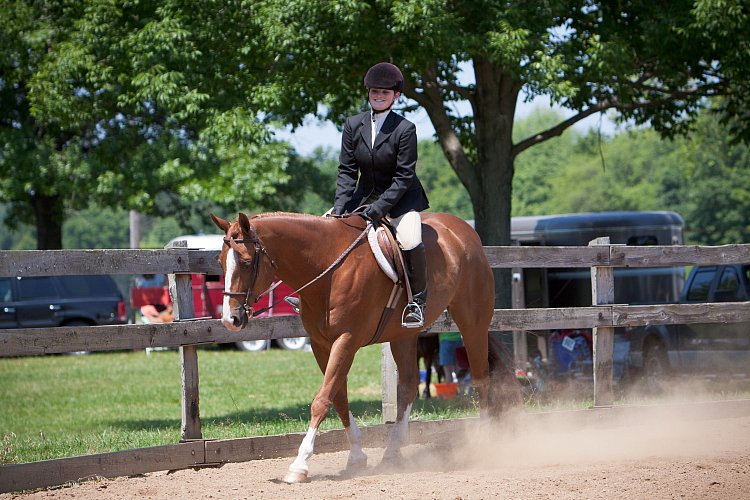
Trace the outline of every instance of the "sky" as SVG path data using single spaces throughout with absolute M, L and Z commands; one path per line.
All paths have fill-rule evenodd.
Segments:
M 303 125 L 292 132 L 291 127 L 276 131 L 277 138 L 289 142 L 301 156 L 309 156 L 317 147 L 330 148 L 338 152 L 341 142 L 341 132 L 330 122 L 323 122 L 311 115 L 306 118 Z M 537 109 L 553 109 L 558 111 L 566 118 L 574 115 L 571 111 L 551 106 L 549 98 L 545 96 L 540 96 L 529 102 L 525 102 L 527 97 L 522 91 L 519 95 L 516 110 L 517 118 L 524 118 Z M 405 117 L 416 124 L 418 140 L 429 140 L 434 139 L 435 130 L 425 110 L 420 107 L 417 111 L 405 114 Z M 585 133 L 591 128 L 601 127 L 602 134 L 612 135 L 617 130 L 616 124 L 601 114 L 595 114 L 576 124 L 574 128 Z M 457 76 L 459 84 L 466 85 L 475 83 L 472 63 L 467 61 L 459 64 L 459 69 Z M 455 111 L 464 116 L 470 114 L 470 105 L 466 102 L 462 102 Z
M 292 132 L 290 127 L 276 131 L 276 138 L 289 142 L 301 156 L 309 156 L 317 147 L 330 148 L 335 151 L 340 150 L 341 132 L 330 122 L 323 122 L 311 115 L 306 118 L 303 125 Z M 567 118 L 574 113 L 562 108 L 551 107 L 549 99 L 545 96 L 538 97 L 530 102 L 524 102 L 525 95 L 521 94 L 517 106 L 517 118 L 524 118 L 537 109 L 556 109 Z M 421 108 L 414 112 L 405 114 L 406 118 L 416 124 L 418 140 L 429 140 L 434 138 L 435 131 L 425 110 Z M 576 124 L 574 128 L 581 131 L 586 131 L 592 128 L 598 128 L 601 120 L 602 134 L 613 134 L 617 129 L 615 124 L 605 116 L 595 114 Z

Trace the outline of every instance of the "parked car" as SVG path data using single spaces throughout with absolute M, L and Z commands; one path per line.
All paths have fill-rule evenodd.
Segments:
M 747 376 L 750 372 L 750 323 L 711 323 L 664 325 L 656 325 L 634 328 L 630 331 L 631 346 L 630 361 L 632 366 L 641 369 L 648 388 L 653 392 L 661 392 L 670 375 L 684 373 L 734 377 Z M 721 302 L 737 302 L 750 301 L 750 264 L 734 265 L 697 266 L 692 268 L 678 302 L 687 304 Z
M 218 319 L 222 317 L 224 282 L 224 275 L 191 274 L 191 279 L 193 294 L 193 304 L 196 317 L 209 317 Z M 288 296 L 297 296 L 289 286 L 282 282 L 265 296 L 261 297 L 254 307 L 257 309 L 273 306 L 268 310 L 258 317 L 266 317 L 296 315 L 295 309 L 287 302 L 279 299 Z M 171 305 L 171 299 L 166 286 L 139 286 L 137 282 L 130 290 L 130 297 L 131 307 L 138 310 L 147 305 L 155 305 L 160 307 L 167 307 Z M 237 348 L 244 351 L 253 352 L 262 351 L 268 349 L 273 345 L 290 350 L 301 350 L 307 348 L 310 340 L 306 337 L 296 337 L 271 340 L 242 341 L 234 343 Z M 188 248 L 195 249 L 220 250 L 223 243 L 223 235 L 186 235 L 174 238 L 170 243 L 180 240 L 187 241 Z
M 55 276 L 0 278 L 0 328 L 35 328 L 68 326 L 125 324 L 127 321 L 125 301 L 116 284 L 110 276 L 102 275 L 72 275 L 68 276 Z

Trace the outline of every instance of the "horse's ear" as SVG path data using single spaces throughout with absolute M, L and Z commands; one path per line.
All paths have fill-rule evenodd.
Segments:
M 228 221 L 218 217 L 213 214 L 210 214 L 211 219 L 212 219 L 216 226 L 223 230 L 226 233 L 230 225 Z
M 253 234 L 253 229 L 249 220 L 246 214 L 239 212 L 238 219 L 241 228 L 245 234 Z

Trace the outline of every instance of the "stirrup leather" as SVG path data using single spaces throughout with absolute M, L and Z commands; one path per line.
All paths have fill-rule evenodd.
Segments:
M 402 321 L 401 326 L 407 328 L 420 328 L 424 326 L 424 317 L 422 308 L 417 302 L 413 301 L 406 305 L 403 311 L 402 316 Z M 406 322 L 407 316 L 412 314 L 418 317 L 418 321 Z

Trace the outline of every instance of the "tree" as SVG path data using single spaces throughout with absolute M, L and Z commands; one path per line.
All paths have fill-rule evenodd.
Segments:
M 747 215 L 750 210 L 750 176 L 747 169 L 750 164 L 750 150 L 745 143 L 734 143 L 731 132 L 732 124 L 719 125 L 711 113 L 703 113 L 697 123 L 696 134 L 689 140 L 681 140 L 676 155 L 680 166 L 667 177 L 670 189 L 665 191 L 665 197 L 677 211 L 683 215 L 686 221 L 687 240 L 692 244 L 714 245 L 750 242 L 750 224 Z
M 692 27 L 693 31 L 702 32 L 706 43 L 710 49 L 722 56 L 715 63 L 721 74 L 732 82 L 732 92 L 721 100 L 716 110 L 730 133 L 733 142 L 741 141 L 750 142 L 750 126 L 747 117 L 747 111 L 750 107 L 750 69 L 747 63 L 750 53 L 750 14 L 747 3 L 741 0 L 696 0 L 692 12 L 695 18 Z
M 620 119 L 650 124 L 658 132 L 667 137 L 688 131 L 692 117 L 706 96 L 728 93 L 730 80 L 718 64 L 728 47 L 711 45 L 696 20 L 692 1 L 655 2 L 651 1 L 605 2 L 589 1 L 502 2 L 489 0 L 352 1 L 268 0 L 259 10 L 268 40 L 265 48 L 277 52 L 274 74 L 283 85 L 281 101 L 293 103 L 285 118 L 292 122 L 307 111 L 315 114 L 319 101 L 327 105 L 327 117 L 339 123 L 346 114 L 363 105 L 362 76 L 375 61 L 390 60 L 403 68 L 406 77 L 405 96 L 428 112 L 443 152 L 471 197 L 477 229 L 485 245 L 510 244 L 511 189 L 516 158 L 525 151 L 555 137 L 585 117 L 612 109 Z M 512 136 L 518 97 L 523 89 L 529 96 L 548 95 L 553 103 L 574 110 L 573 116 L 515 141 Z M 508 307 L 510 295 L 506 272 L 498 289 L 500 305 Z M 462 117 L 459 102 L 467 102 L 472 112 Z M 462 77 L 462 70 L 469 65 L 473 78 Z
M 454 170 L 450 166 L 438 145 L 432 141 L 422 140 L 418 144 L 418 164 L 417 169 L 421 181 L 429 197 L 431 211 L 451 213 L 464 219 L 472 219 L 473 215 L 470 199 L 467 192 L 459 183 Z
M 580 156 L 578 149 L 582 140 L 576 130 L 570 130 L 559 136 L 525 151 L 517 157 L 514 163 L 515 172 L 512 193 L 512 213 L 519 216 L 560 213 L 569 210 L 563 206 L 548 202 L 558 193 L 565 191 L 559 183 L 560 174 L 568 170 L 564 167 L 579 163 L 571 160 Z M 514 128 L 514 139 L 527 137 L 536 131 L 547 129 L 563 119 L 559 112 L 537 108 L 525 119 L 516 121 Z
M 127 188 L 149 179 L 170 180 L 185 199 L 198 199 L 207 190 L 229 203 L 245 186 L 236 178 L 251 180 L 250 198 L 274 198 L 278 179 L 289 180 L 279 145 L 267 146 L 267 125 L 276 121 L 297 125 L 325 104 L 324 117 L 338 122 L 365 103 L 361 77 L 371 64 L 388 58 L 405 70 L 407 107 L 421 106 L 428 113 L 445 156 L 469 194 L 479 234 L 487 245 L 509 244 L 514 161 L 522 153 L 556 136 L 588 116 L 611 109 L 621 118 L 649 124 L 665 137 L 687 132 L 704 96 L 730 94 L 730 104 L 745 74 L 740 60 L 728 55 L 733 35 L 745 40 L 742 10 L 729 15 L 687 0 L 609 2 L 548 0 L 544 2 L 500 2 L 496 0 L 328 0 L 266 0 L 221 2 L 101 0 L 58 7 L 64 28 L 38 32 L 55 34 L 53 50 L 44 52 L 30 85 L 33 116 L 42 123 L 75 135 L 92 169 L 107 173 L 102 196 L 124 199 L 130 206 L 149 205 L 153 201 Z M 574 111 L 572 116 L 522 138 L 513 138 L 517 100 L 522 90 L 529 96 L 548 95 L 552 102 Z M 161 146 L 142 151 L 145 159 L 156 151 L 152 168 L 143 170 L 125 161 L 135 150 L 134 143 Z M 504 277 L 498 290 L 501 305 L 509 305 L 509 288 Z M 720 33 L 720 43 L 711 42 L 706 26 Z M 206 172 L 213 174 L 219 187 L 205 181 Z M 739 28 L 731 23 L 730 15 L 740 18 Z M 130 168 L 143 175 L 126 178 Z M 741 113 L 738 103 L 727 111 Z M 50 19 L 37 12 L 31 19 Z
M 282 208 L 300 193 L 301 177 L 313 173 L 308 164 L 296 158 L 288 145 L 274 141 L 259 115 L 269 94 L 260 81 L 270 61 L 267 53 L 254 49 L 260 26 L 253 26 L 252 15 L 238 1 L 226 7 L 187 1 L 175 2 L 98 0 L 87 2 L 11 1 L 0 3 L 2 53 L 0 67 L 0 197 L 11 203 L 6 223 L 36 221 L 38 248 L 62 248 L 62 224 L 67 211 L 84 209 L 91 204 L 157 213 L 177 213 L 188 203 L 204 203 L 207 199 L 231 211 Z
M 70 24 L 61 20 L 69 21 L 70 17 L 63 16 L 64 11 L 74 17 L 78 11 L 74 6 L 58 4 L 42 5 L 19 1 L 0 4 L 0 16 L 4 21 L 0 30 L 0 158 L 0 196 L 11 203 L 5 219 L 11 229 L 17 227 L 18 223 L 38 221 L 36 226 L 40 248 L 62 248 L 62 211 L 65 195 L 74 191 L 85 192 L 90 178 L 87 163 L 79 162 L 65 151 L 64 144 L 73 139 L 65 130 L 40 123 L 32 116 L 28 99 L 28 84 L 33 72 L 51 45 Z

